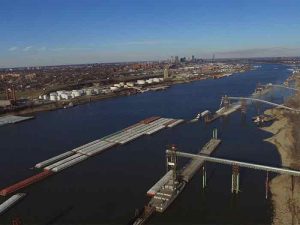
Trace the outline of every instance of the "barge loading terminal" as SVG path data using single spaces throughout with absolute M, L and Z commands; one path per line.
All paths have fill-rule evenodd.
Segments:
M 166 159 L 166 163 L 167 173 L 152 187 L 147 191 L 147 195 L 151 197 L 150 202 L 144 208 L 128 225 L 141 225 L 145 223 L 155 212 L 163 213 L 174 201 L 184 189 L 187 183 L 191 180 L 194 175 L 204 164 L 205 160 L 201 159 L 194 159 L 189 162 L 182 170 L 178 171 L 177 167 L 177 163 L 176 148 L 173 146 L 170 151 L 167 151 Z M 217 133 L 215 129 L 213 133 L 213 138 L 207 143 L 204 146 L 198 153 L 200 155 L 211 155 L 216 148 L 221 144 L 221 140 L 217 138 Z M 206 174 L 204 180 L 203 178 L 203 183 L 206 184 Z

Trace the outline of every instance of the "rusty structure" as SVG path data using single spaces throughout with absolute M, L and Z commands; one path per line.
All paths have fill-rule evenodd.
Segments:
M 21 219 L 19 218 L 21 217 L 16 217 L 12 219 L 11 225 L 22 225 L 23 224 Z

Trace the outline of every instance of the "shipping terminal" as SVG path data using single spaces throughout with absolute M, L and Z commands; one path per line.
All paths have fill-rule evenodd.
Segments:
M 147 195 L 151 197 L 150 202 L 144 208 L 128 225 L 140 225 L 144 224 L 150 217 L 150 216 L 156 212 L 163 213 L 174 201 L 184 189 L 187 184 L 191 180 L 194 175 L 201 167 L 204 168 L 204 159 L 193 159 L 185 166 L 180 170 L 178 170 L 177 165 L 177 157 L 176 152 L 177 150 L 175 146 L 172 146 L 166 153 L 166 164 L 167 172 L 153 187 L 148 190 Z M 221 140 L 217 138 L 217 131 L 216 128 L 213 132 L 213 138 L 207 143 L 204 146 L 198 153 L 204 155 L 211 155 L 216 148 L 221 144 Z M 204 175 L 203 176 L 203 185 L 206 186 L 206 173 L 203 168 Z

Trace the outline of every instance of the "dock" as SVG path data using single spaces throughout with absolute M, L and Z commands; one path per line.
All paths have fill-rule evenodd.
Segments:
M 8 116 L 4 116 L 0 117 L 0 126 L 2 126 L 8 124 L 13 124 L 21 122 L 35 118 L 33 117 L 26 117 L 22 116 L 6 115 Z
M 136 225 L 140 225 L 144 224 L 149 217 L 156 212 L 163 213 L 175 200 L 184 189 L 187 184 L 192 179 L 195 174 L 204 164 L 204 160 L 200 158 L 198 159 L 193 159 L 181 170 L 179 172 L 176 170 L 177 164 L 176 148 L 174 146 L 171 150 L 167 150 L 167 152 L 171 151 L 173 153 L 171 155 L 167 155 L 167 165 L 168 171 L 156 184 L 147 191 L 147 195 L 151 197 L 151 199 L 147 206 L 144 206 L 146 210 L 137 217 L 134 222 L 129 224 Z M 198 155 L 211 155 L 216 148 L 221 144 L 221 140 L 217 138 L 216 130 L 214 130 L 213 137 L 210 141 L 206 143 L 203 147 L 198 153 Z
M 160 188 L 154 195 L 149 204 L 156 209 L 156 211 L 161 213 L 165 211 L 168 207 L 177 197 L 182 191 L 187 183 L 192 179 L 195 174 L 201 167 L 204 163 L 204 160 L 198 159 L 193 159 L 183 168 L 179 174 L 179 180 L 174 182 L 173 176 L 169 176 L 169 179 L 160 183 L 164 183 Z M 222 140 L 218 139 L 212 138 L 209 142 L 205 144 L 203 148 L 197 154 L 201 154 L 210 155 L 218 147 Z M 167 173 L 174 172 L 174 171 L 171 170 Z M 174 186 L 175 183 L 175 188 Z
M 131 142 L 136 139 L 146 135 L 152 135 L 157 132 L 163 129 L 170 128 L 174 127 L 184 122 L 182 119 L 164 118 L 154 116 L 143 120 L 137 123 L 112 134 L 106 136 L 83 145 L 58 155 L 52 157 L 36 164 L 34 167 L 35 168 L 42 171 L 30 177 L 20 181 L 12 185 L 0 190 L 0 196 L 6 196 L 26 187 L 30 185 L 38 182 L 46 178 L 64 170 L 92 157 L 104 152 L 109 149 L 118 145 L 122 145 Z
M 213 114 L 209 114 L 205 115 L 204 120 L 206 123 L 210 123 L 221 117 L 225 117 L 228 116 L 238 110 L 242 107 L 241 104 L 237 103 L 233 103 L 235 104 L 231 104 L 225 107 L 223 107 L 218 110 Z

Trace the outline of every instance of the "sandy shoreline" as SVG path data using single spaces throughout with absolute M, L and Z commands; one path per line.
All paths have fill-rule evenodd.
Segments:
M 264 112 L 267 114 L 276 116 L 276 121 L 271 126 L 261 128 L 264 130 L 273 134 L 273 136 L 265 140 L 275 145 L 276 146 L 281 157 L 282 166 L 296 169 L 300 169 L 300 148 L 299 141 L 300 133 L 299 129 L 300 121 L 300 115 L 284 112 L 279 109 L 271 109 Z M 295 225 L 300 224 L 300 179 L 296 177 L 293 178 L 287 175 L 279 175 L 270 181 L 270 190 L 272 194 L 272 200 L 274 209 L 273 216 L 273 225 Z M 296 94 L 285 103 L 289 105 L 298 108 L 300 105 L 300 95 Z

